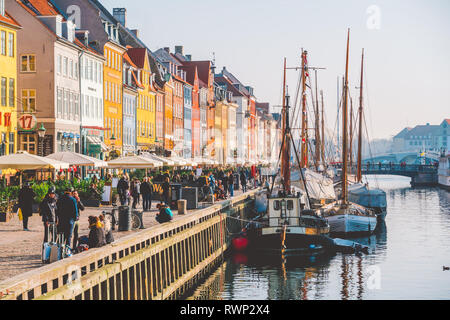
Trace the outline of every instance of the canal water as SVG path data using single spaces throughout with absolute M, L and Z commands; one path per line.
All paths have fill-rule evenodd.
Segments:
M 450 271 L 444 271 L 442 266 L 450 266 L 450 192 L 436 188 L 411 188 L 409 178 L 391 176 L 372 176 L 367 178 L 371 186 L 378 186 L 387 192 L 388 211 L 385 223 L 372 237 L 359 238 L 354 240 L 370 246 L 370 253 L 362 256 L 339 254 L 315 257 L 297 258 L 289 257 L 285 259 L 269 257 L 262 258 L 239 254 L 232 255 L 195 289 L 188 299 L 227 300 L 278 300 L 321 299 L 325 300 L 392 299 L 450 299 Z

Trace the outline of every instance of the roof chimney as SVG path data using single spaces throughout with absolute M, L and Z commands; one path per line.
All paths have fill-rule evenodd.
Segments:
M 139 36 L 139 30 L 138 29 L 134 29 L 130 31 L 135 35 L 136 38 L 140 37 Z
M 175 52 L 176 54 L 180 54 L 181 56 L 185 55 L 183 53 L 183 46 L 175 46 Z
M 113 15 L 116 20 L 123 26 L 126 27 L 126 22 L 127 12 L 126 8 L 113 8 Z
M 186 55 L 185 57 L 187 61 L 192 61 L 192 55 Z
M 170 53 L 170 48 L 168 47 L 164 47 L 164 50 L 168 53 Z

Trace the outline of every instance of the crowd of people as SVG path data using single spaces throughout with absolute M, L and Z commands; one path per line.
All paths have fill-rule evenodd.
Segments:
M 149 212 L 152 208 L 152 202 L 158 202 L 156 219 L 160 224 L 173 220 L 173 214 L 170 208 L 171 192 L 171 185 L 176 184 L 199 187 L 204 197 L 210 196 L 217 200 L 227 199 L 234 196 L 235 186 L 239 185 L 244 193 L 247 189 L 267 184 L 266 179 L 261 177 L 257 168 L 252 168 L 228 169 L 217 169 L 197 171 L 187 171 L 161 172 L 151 177 L 147 176 L 141 179 L 135 177 L 131 179 L 127 173 L 122 174 L 117 184 L 117 193 L 121 205 L 129 205 L 135 210 L 142 202 L 142 211 Z M 55 235 L 59 235 L 63 239 L 63 243 L 73 251 L 82 251 L 88 248 L 97 248 L 113 241 L 111 221 L 103 215 L 87 217 L 90 231 L 88 236 L 79 237 L 79 225 L 80 213 L 86 209 L 77 191 L 72 188 L 67 188 L 63 194 L 58 196 L 54 187 L 50 187 L 47 194 L 39 205 L 39 211 L 44 227 L 44 242 L 56 242 Z M 25 183 L 19 192 L 18 205 L 21 210 L 24 230 L 29 232 L 28 225 L 29 216 L 32 216 L 35 194 L 29 183 Z M 92 192 L 98 192 L 96 186 L 98 181 L 95 176 L 91 183 Z M 154 193 L 154 187 L 156 183 L 160 186 L 157 197 Z

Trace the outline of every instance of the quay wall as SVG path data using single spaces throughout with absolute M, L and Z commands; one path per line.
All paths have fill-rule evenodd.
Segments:
M 257 189 L 200 210 L 190 212 L 180 219 L 133 234 L 104 247 L 91 250 L 0 282 L 0 300 L 152 300 L 177 299 L 189 290 L 215 266 L 222 261 L 224 254 L 230 245 L 233 234 L 238 233 L 245 224 L 244 220 L 253 215 L 255 195 L 262 190 Z

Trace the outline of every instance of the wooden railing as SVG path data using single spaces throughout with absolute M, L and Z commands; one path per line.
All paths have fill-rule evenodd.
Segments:
M 230 230 L 238 230 L 242 227 L 238 219 L 227 219 L 231 215 L 244 215 L 259 188 L 234 198 L 187 215 L 178 220 L 151 228 L 123 238 L 110 245 L 94 249 L 20 275 L 0 283 L 0 299 L 16 299 L 20 300 L 41 299 L 165 299 L 178 297 L 211 267 L 227 248 L 230 240 L 227 236 Z

